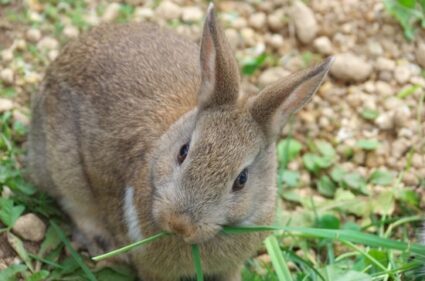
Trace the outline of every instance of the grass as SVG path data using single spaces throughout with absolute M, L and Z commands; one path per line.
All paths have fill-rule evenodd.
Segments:
M 226 227 L 221 235 L 234 235 L 248 231 L 273 231 L 256 256 L 246 262 L 242 273 L 244 281 L 274 280 L 297 281 L 397 281 L 425 279 L 415 270 L 425 262 L 425 247 L 412 242 L 423 215 L 423 200 L 417 191 L 423 189 L 424 185 L 413 188 L 402 184 L 402 179 L 410 170 L 409 160 L 416 151 L 412 148 L 406 155 L 406 167 L 399 171 L 388 170 L 383 167 L 373 170 L 367 176 L 345 168 L 341 163 L 346 162 L 354 163 L 356 153 L 374 153 L 382 144 L 378 138 L 359 139 L 342 152 L 337 151 L 337 141 L 330 139 L 300 139 L 291 131 L 290 135 L 277 143 L 277 155 L 279 166 L 277 173 L 279 196 L 275 226 L 253 226 L 249 228 Z M 25 153 L 25 143 L 28 127 L 14 117 L 12 110 L 0 113 L 0 189 L 2 193 L 0 200 L 0 235 L 6 239 L 22 262 L 10 266 L 0 272 L 0 280 L 69 280 L 130 281 L 136 279 L 135 274 L 129 267 L 115 265 L 98 268 L 94 262 L 125 252 L 158 239 L 166 239 L 167 233 L 161 233 L 112 252 L 91 259 L 85 252 L 74 250 L 70 237 L 69 219 L 62 213 L 52 199 L 39 192 L 25 180 L 22 159 Z M 81 31 L 91 27 L 86 18 L 87 8 L 85 0 L 68 1 L 53 1 L 40 12 L 45 21 L 38 22 L 31 18 L 27 10 L 8 10 L 9 1 L 0 2 L 0 8 L 6 7 L 6 18 L 15 24 L 40 28 L 44 34 L 52 35 L 60 42 L 67 41 L 62 32 L 65 25 L 70 22 Z M 17 219 L 27 212 L 35 212 L 45 221 L 48 227 L 44 240 L 38 243 L 35 250 L 11 231 Z M 17 74 L 22 79 L 28 71 L 43 72 L 48 63 L 47 53 L 40 52 L 35 44 L 28 43 L 25 50 L 14 50 L 14 56 L 25 68 Z M 255 57 L 241 60 L 242 73 L 251 78 L 259 74 L 265 67 L 273 65 L 276 55 L 265 51 Z M 0 81 L 0 97 L 24 100 L 23 106 L 28 106 L 28 91 L 37 85 L 7 85 Z M 131 20 L 135 13 L 135 8 L 129 4 L 122 4 L 116 21 L 123 22 Z M 194 244 L 192 251 L 198 281 L 203 280 L 199 248 Z M 418 84 L 402 89 L 397 96 L 400 100 L 410 99 L 417 91 L 423 91 Z M 380 111 L 365 108 L 358 115 L 370 123 L 379 116 Z M 425 93 L 421 95 L 416 114 L 417 120 L 421 121 Z M 309 65 L 316 55 L 306 52 L 301 55 L 304 63 Z M 102 14 L 108 4 L 102 3 L 98 8 L 98 13 Z M 171 26 L 180 25 L 180 21 L 172 21 Z M 408 36 L 414 33 L 414 29 L 406 31 Z M 310 179 L 307 185 L 305 181 L 306 176 Z M 422 129 L 418 134 L 424 134 Z

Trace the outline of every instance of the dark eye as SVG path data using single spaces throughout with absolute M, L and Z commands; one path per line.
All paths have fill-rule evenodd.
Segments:
M 241 190 L 244 186 L 248 179 L 248 173 L 247 169 L 244 169 L 238 176 L 235 181 L 233 185 L 232 191 L 237 191 Z
M 177 158 L 179 164 L 182 164 L 186 157 L 189 151 L 189 143 L 187 143 L 183 145 L 180 149 L 179 154 Z

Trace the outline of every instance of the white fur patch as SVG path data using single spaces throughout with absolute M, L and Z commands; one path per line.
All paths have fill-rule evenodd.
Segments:
M 132 187 L 127 187 L 125 191 L 124 202 L 124 218 L 127 226 L 129 238 L 135 242 L 143 239 L 141 232 L 140 224 L 139 223 L 137 210 L 134 205 L 133 199 L 134 195 L 134 188 Z

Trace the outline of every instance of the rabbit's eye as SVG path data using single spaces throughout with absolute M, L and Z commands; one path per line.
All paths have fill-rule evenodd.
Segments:
M 241 190 L 244 186 L 248 179 L 248 170 L 246 169 L 244 169 L 238 176 L 235 181 L 233 185 L 232 191 L 237 191 Z
M 177 158 L 179 164 L 182 164 L 186 157 L 189 151 L 189 143 L 187 143 L 183 145 L 180 149 L 179 154 Z

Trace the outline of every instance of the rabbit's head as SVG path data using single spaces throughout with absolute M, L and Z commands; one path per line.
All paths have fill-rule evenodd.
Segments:
M 212 238 L 226 225 L 263 224 L 270 221 L 274 209 L 276 166 L 274 147 L 276 139 L 291 114 L 300 109 L 315 93 L 330 67 L 331 59 L 308 70 L 285 77 L 253 96 L 240 95 L 238 65 L 225 38 L 224 33 L 216 21 L 212 5 L 210 5 L 204 27 L 200 55 L 202 78 L 196 109 L 183 116 L 163 135 L 151 161 L 151 180 L 153 187 L 153 217 L 158 226 L 164 230 L 179 234 L 187 243 L 201 243 Z

